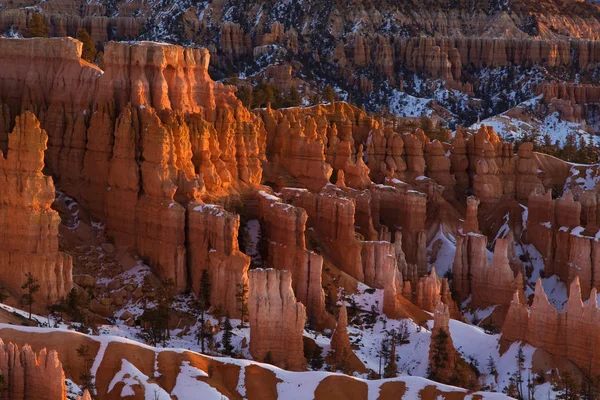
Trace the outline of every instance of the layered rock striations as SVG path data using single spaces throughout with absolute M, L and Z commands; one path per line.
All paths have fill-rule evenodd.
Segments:
M 596 375 L 600 370 L 600 364 L 595 356 L 595 349 L 598 345 L 598 338 L 595 333 L 600 322 L 596 297 L 596 288 L 592 289 L 590 299 L 585 305 L 582 301 L 581 290 L 577 276 L 570 285 L 568 302 L 562 312 L 558 312 L 554 306 L 550 303 L 543 288 L 541 280 L 537 281 L 533 303 L 529 308 L 522 295 L 515 293 L 505 320 L 502 330 L 502 337 L 508 341 L 523 340 L 535 347 L 541 348 L 552 354 L 567 358 L 584 370 Z
M 26 274 L 31 273 L 41 286 L 35 297 L 36 303 L 43 305 L 53 304 L 66 296 L 72 287 L 72 258 L 58 250 L 58 229 L 60 222 L 59 214 L 51 208 L 55 195 L 53 180 L 41 172 L 44 167 L 44 153 L 48 137 L 33 113 L 27 112 L 16 118 L 14 130 L 8 136 L 8 153 L 0 158 L 0 230 L 0 268 L 3 272 L 0 280 L 5 288 L 15 297 L 19 297 L 22 291 L 21 286 L 27 278 Z
M 509 239 L 496 238 L 491 266 L 488 260 L 487 240 L 485 236 L 478 234 L 471 233 L 464 236 L 457 237 L 456 250 L 452 272 L 453 276 L 453 289 L 461 301 L 472 295 L 471 305 L 478 307 L 485 307 L 497 304 L 507 305 L 511 303 L 514 292 L 523 290 L 523 281 L 522 266 L 515 260 L 509 260 Z M 511 268 L 511 263 L 516 266 Z
M 318 327 L 331 326 L 333 321 L 331 317 L 325 310 L 325 296 L 322 286 L 323 257 L 314 252 L 307 250 L 305 234 L 307 215 L 303 209 L 283 202 L 278 198 L 260 190 L 259 195 L 259 213 L 264 229 L 263 233 L 268 240 L 267 259 L 267 266 L 274 269 L 291 271 L 292 277 L 292 284 L 296 298 L 305 305 L 308 320 L 311 326 Z
M 190 287 L 199 296 L 201 289 L 202 272 L 206 269 L 211 285 L 210 297 L 211 305 L 219 307 L 231 316 L 239 316 L 239 304 L 236 295 L 239 291 L 240 286 L 248 283 L 247 271 L 250 265 L 250 258 L 240 251 L 238 237 L 240 222 L 240 216 L 227 211 L 221 206 L 210 204 L 199 204 L 195 202 L 190 202 L 187 209 L 187 224 L 188 228 L 187 243 Z
M 595 214 L 595 208 L 593 204 L 585 208 L 585 216 L 581 202 L 574 199 L 573 192 L 566 192 L 560 199 L 552 199 L 550 192 L 543 195 L 531 195 L 529 199 L 529 208 L 527 224 L 527 238 L 542 255 L 547 276 L 555 274 L 564 282 L 570 284 L 577 276 L 580 281 L 582 296 L 587 299 L 593 287 L 599 288 L 600 283 L 597 278 L 600 273 L 600 265 L 596 256 L 600 250 L 600 246 L 595 235 L 597 231 L 595 219 L 591 222 L 588 217 Z M 585 194 L 590 192 L 580 192 L 579 197 L 585 200 Z M 582 224 L 587 225 L 587 229 Z
M 259 162 L 264 158 L 265 135 L 260 119 L 247 111 L 236 98 L 233 90 L 211 80 L 208 74 L 209 53 L 203 49 L 196 50 L 147 42 L 106 44 L 104 55 L 104 72 L 80 59 L 81 43 L 71 39 L 1 39 L 0 54 L 13 59 L 10 67 L 0 72 L 0 93 L 4 120 L 24 109 L 30 109 L 40 116 L 41 125 L 48 131 L 49 141 L 46 164 L 65 192 L 91 211 L 94 217 L 106 222 L 107 230 L 117 244 L 134 248 L 144 257 L 162 279 L 172 279 L 180 292 L 192 284 L 188 280 L 189 270 L 199 268 L 188 263 L 186 240 L 187 221 L 186 212 L 187 204 L 207 197 L 211 199 L 252 188 L 261 182 L 262 169 Z
M 37 355 L 28 344 L 20 348 L 12 343 L 6 344 L 0 339 L 0 372 L 4 379 L 4 389 L 3 398 L 19 400 L 31 400 L 35 399 L 62 400 L 67 398 L 64 370 L 55 350 L 48 351 L 44 348 Z
M 306 314 L 305 307 L 297 301 L 292 289 L 292 275 L 289 271 L 269 269 L 256 269 L 248 272 L 249 282 L 248 306 L 250 329 L 250 352 L 255 359 L 263 361 L 268 358 L 276 365 L 282 368 L 297 371 L 306 369 L 306 360 L 303 354 L 303 332 L 306 321 Z

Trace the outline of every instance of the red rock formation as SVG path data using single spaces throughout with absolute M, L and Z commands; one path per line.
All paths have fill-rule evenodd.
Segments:
M 462 225 L 462 232 L 466 234 L 469 233 L 480 233 L 479 229 L 478 214 L 478 207 L 480 203 L 479 199 L 474 196 L 469 196 L 467 199 L 467 203 L 466 214 L 465 219 Z
M 432 267 L 429 275 L 419 278 L 416 289 L 415 303 L 421 308 L 426 311 L 432 312 L 436 309 L 437 305 L 441 302 L 448 306 L 450 314 L 455 318 L 461 318 L 461 315 L 456 304 L 452 298 L 447 278 L 439 278 L 434 267 Z
M 518 158 L 516 162 L 517 175 L 516 176 L 516 196 L 518 201 L 526 201 L 532 193 L 544 193 L 545 189 L 541 181 L 537 176 L 538 170 L 538 165 L 536 161 L 533 157 L 533 143 L 524 143 L 519 146 L 518 154 Z
M 483 204 L 488 205 L 496 204 L 502 199 L 503 189 L 502 183 L 498 176 L 500 172 L 496 162 L 496 155 L 492 143 L 485 141 L 479 154 L 474 160 L 477 160 L 476 163 L 475 175 L 473 181 L 473 189 L 474 193 L 480 200 Z
M 309 323 L 314 327 L 324 328 L 322 327 L 332 325 L 331 318 L 325 310 L 325 296 L 322 286 L 322 276 L 323 258 L 315 253 L 306 249 L 305 236 L 306 223 L 308 216 L 303 209 L 284 203 L 278 198 L 261 191 L 259 195 L 259 214 L 265 229 L 264 233 L 268 239 L 268 252 L 267 267 L 272 268 L 291 271 L 292 275 L 292 283 L 297 300 L 305 305 Z
M 444 186 L 444 190 L 454 190 L 454 185 L 456 184 L 456 180 L 450 171 L 451 169 L 451 159 L 446 156 L 446 152 L 441 142 L 437 140 L 435 140 L 426 147 L 426 155 L 425 155 L 427 167 L 427 175 L 439 184 Z
M 5 344 L 0 338 L 0 372 L 4 378 L 5 396 L 10 399 L 21 400 L 45 399 L 52 400 L 61 400 L 66 399 L 65 375 L 57 352 L 53 350 L 48 353 L 44 347 L 38 354 L 33 352 L 31 347 L 26 345 L 21 348 L 11 343 Z
M 592 289 L 589 302 L 584 306 L 581 297 L 581 290 L 577 276 L 570 285 L 568 305 L 560 313 L 550 304 L 539 279 L 537 283 L 533 303 L 529 311 L 526 303 L 520 295 L 516 294 L 510 306 L 502 331 L 503 338 L 511 341 L 516 340 L 523 340 L 534 346 L 545 350 L 552 354 L 566 358 L 572 361 L 581 368 L 593 374 L 597 374 L 600 370 L 600 363 L 595 355 L 594 350 L 598 345 L 598 337 L 595 333 L 600 323 L 598 307 L 596 300 L 596 289 Z
M 453 268 L 453 289 L 458 294 L 461 301 L 472 295 L 471 306 L 476 307 L 485 307 L 497 304 L 509 305 L 512 300 L 515 290 L 523 290 L 523 278 L 521 272 L 515 273 L 511 268 L 508 257 L 508 240 L 499 238 L 496 241 L 492 265 L 489 264 L 486 246 L 487 239 L 484 235 L 472 234 L 457 237 L 457 244 Z
M 13 68 L 0 70 L 0 97 L 11 115 L 23 109 L 33 109 L 50 135 L 46 163 L 56 177 L 60 177 L 62 189 L 90 211 L 94 217 L 106 222 L 108 232 L 118 245 L 132 247 L 145 257 L 160 277 L 173 279 L 178 289 L 183 290 L 188 286 L 185 236 L 187 203 L 201 197 L 222 196 L 260 183 L 262 172 L 259 161 L 264 158 L 264 133 L 261 120 L 246 110 L 236 98 L 232 89 L 212 81 L 208 75 L 209 51 L 143 42 L 134 44 L 110 43 L 105 46 L 105 73 L 80 59 L 81 43 L 70 39 L 34 40 L 15 40 L 1 39 L 0 54 L 14 59 Z M 201 172 L 207 179 L 210 195 L 204 192 L 204 184 L 196 172 Z
M 552 200 L 550 192 L 543 196 L 533 194 L 529 198 L 529 208 L 527 226 L 527 238 L 536 248 L 544 258 L 545 272 L 547 276 L 554 274 L 558 275 L 562 281 L 570 284 L 577 275 L 581 283 L 582 296 L 587 299 L 592 287 L 599 288 L 600 282 L 597 277 L 600 272 L 600 262 L 596 256 L 600 250 L 600 245 L 594 235 L 596 231 L 594 225 L 590 225 L 592 229 L 586 230 L 579 225 L 581 221 L 582 207 L 581 203 L 574 200 L 572 192 L 566 192 L 562 199 Z
M 350 199 L 341 197 L 339 193 L 331 193 L 315 194 L 306 190 L 284 189 L 281 194 L 285 201 L 305 210 L 308 216 L 308 225 L 315 227 L 325 254 L 343 271 L 360 281 L 364 281 L 364 273 L 361 258 L 361 252 L 362 246 L 355 236 L 354 227 L 355 203 Z
M 425 168 L 424 149 L 429 139 L 426 137 L 421 129 L 417 129 L 414 134 L 406 134 L 403 136 L 404 144 L 404 150 L 406 154 L 406 162 L 407 168 L 405 172 L 405 176 L 408 181 L 413 181 L 416 177 L 423 176 L 425 172 Z
M 346 307 L 343 303 L 339 311 L 336 327 L 331 338 L 331 347 L 334 357 L 335 364 L 338 364 L 344 360 L 344 357 L 348 357 L 352 351 L 347 330 L 347 312 Z
M 189 274 L 191 287 L 197 295 L 200 290 L 200 282 L 203 269 L 207 269 L 211 284 L 211 305 L 218 306 L 231 316 L 239 316 L 239 305 L 235 295 L 239 291 L 238 284 L 247 283 L 247 272 L 250 265 L 250 258 L 239 250 L 238 235 L 240 220 L 239 215 L 227 212 L 222 206 L 207 204 L 200 204 L 192 202 L 188 205 L 187 214 L 187 224 L 189 228 L 187 239 Z
M 12 295 L 18 297 L 22 291 L 21 286 L 26 280 L 25 273 L 31 273 L 39 282 L 40 290 L 36 297 L 36 304 L 40 307 L 54 303 L 65 297 L 72 287 L 72 257 L 58 251 L 58 228 L 60 221 L 58 213 L 51 208 L 55 195 L 53 179 L 42 174 L 44 154 L 48 137 L 36 118 L 31 112 L 26 112 L 17 118 L 14 130 L 8 137 L 8 148 L 7 157 L 0 157 L 0 218 L 0 268 L 6 272 L 2 274 L 2 282 Z
M 457 130 L 452 144 L 450 157 L 451 163 L 451 169 L 455 176 L 457 183 L 457 187 L 464 190 L 469 187 L 469 177 L 467 173 L 467 170 L 469 166 L 469 162 L 467 154 L 466 144 L 461 130 Z
M 249 278 L 249 289 L 248 306 L 250 326 L 250 352 L 255 359 L 263 361 L 268 354 L 276 366 L 291 370 L 304 370 L 306 366 L 306 360 L 303 354 L 303 341 L 302 337 L 306 318 L 305 308 L 301 303 L 297 302 L 292 289 L 292 277 L 289 271 L 255 269 L 248 272 Z
M 427 311 L 433 312 L 441 301 L 441 296 L 442 280 L 437 275 L 434 267 L 433 266 L 430 273 L 428 276 L 420 278 L 416 290 L 416 304 L 423 309 Z

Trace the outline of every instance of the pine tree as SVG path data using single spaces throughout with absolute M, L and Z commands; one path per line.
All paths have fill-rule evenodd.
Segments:
M 236 301 L 238 305 L 238 311 L 240 312 L 241 318 L 240 328 L 245 328 L 245 319 L 247 315 L 248 311 L 247 294 L 248 296 L 248 286 L 245 282 L 243 283 L 239 283 L 236 285 L 238 290 L 236 293 Z
M 50 29 L 44 20 L 41 14 L 36 13 L 32 15 L 27 31 L 25 32 L 24 36 L 28 38 L 39 37 L 50 37 Z
M 439 329 L 433 340 L 434 340 L 434 344 L 432 360 L 432 364 L 430 367 L 430 378 L 434 380 L 439 380 L 438 371 L 444 368 L 449 359 L 449 355 L 447 351 L 449 335 L 445 329 Z
M 390 350 L 391 348 L 389 359 L 385 367 L 384 372 L 384 378 L 389 378 L 397 376 L 397 372 L 398 368 L 396 358 L 396 344 L 395 339 L 392 335 Z
M 32 312 L 32 306 L 35 301 L 34 294 L 39 291 L 40 287 L 38 280 L 35 278 L 31 272 L 25 274 L 26 278 L 26 282 L 20 287 L 28 292 L 22 295 L 21 301 L 23 305 L 28 306 L 29 312 L 29 320 L 31 320 Z
M 210 300 L 210 284 L 208 272 L 207 270 L 203 270 L 201 275 L 199 295 L 197 300 L 195 302 L 195 307 L 199 315 L 199 321 L 200 323 L 196 335 L 197 343 L 201 345 L 201 352 L 205 353 L 205 339 L 211 335 L 209 327 L 206 326 L 205 313 L 208 308 Z
M 320 370 L 322 369 L 324 364 L 324 360 L 322 356 L 321 348 L 319 346 L 315 346 L 313 350 L 312 355 L 310 359 L 309 364 L 313 371 L 314 370 Z
M 390 353 L 389 340 L 388 338 L 384 338 L 381 342 L 381 344 L 378 355 L 379 357 L 379 372 L 378 370 L 379 377 L 382 377 L 382 365 L 385 367 L 387 364 Z
M 206 309 L 210 308 L 211 284 L 209 275 L 207 269 L 204 269 L 201 274 L 200 283 L 199 300 L 202 301 L 205 308 Z
M 517 387 L 519 398 L 523 398 L 523 384 L 524 380 L 523 375 L 525 358 L 523 350 L 523 346 L 519 346 L 516 357 L 517 363 L 517 369 L 515 373 L 515 383 Z
M 497 369 L 494 358 L 493 358 L 491 354 L 489 355 L 487 364 L 488 372 L 490 375 L 494 375 L 497 373 Z
M 332 86 L 326 86 L 324 90 L 323 98 L 327 101 L 325 102 L 334 103 L 335 99 L 335 92 Z
M 565 400 L 578 400 L 581 398 L 579 393 L 579 389 L 572 375 L 569 371 L 564 371 L 560 376 L 560 378 L 552 388 L 557 394 L 556 399 Z
M 92 39 L 86 29 L 80 28 L 77 32 L 77 39 L 83 43 L 82 54 L 82 58 L 87 61 L 91 63 L 95 61 L 97 50 Z
M 227 315 L 224 322 L 222 340 L 223 354 L 230 355 L 232 354 L 233 348 L 232 343 L 231 343 L 233 335 L 232 331 L 233 327 L 230 321 L 229 315 Z
M 250 108 L 252 107 L 253 99 L 253 91 L 251 86 L 247 86 L 245 85 L 238 88 L 237 95 L 238 98 L 246 108 Z
M 302 101 L 302 100 L 301 96 L 298 90 L 294 85 L 290 89 L 289 95 L 287 101 L 287 106 L 292 107 L 297 107 L 301 105 Z
M 89 346 L 85 345 L 80 345 L 77 349 L 77 354 L 83 361 L 83 368 L 81 372 L 79 377 L 82 383 L 80 385 L 84 392 L 86 389 L 91 395 L 96 393 L 95 378 L 91 370 L 92 365 L 94 360 L 94 356 L 90 352 Z
M 204 315 L 203 314 L 199 321 L 199 325 L 196 334 L 197 344 L 201 345 L 201 353 L 205 353 L 205 343 L 207 339 L 211 340 L 212 336 L 211 327 L 209 323 L 204 319 Z
M 144 337 L 148 342 L 154 346 L 160 343 L 165 345 L 170 336 L 169 326 L 170 310 L 175 297 L 173 291 L 175 285 L 172 279 L 166 280 L 158 289 L 154 290 L 154 286 L 149 278 L 146 278 L 142 287 L 142 292 L 144 293 L 143 300 L 144 312 L 141 318 L 144 322 L 143 329 Z M 148 301 L 147 297 L 154 295 L 155 304 L 153 308 L 148 309 Z

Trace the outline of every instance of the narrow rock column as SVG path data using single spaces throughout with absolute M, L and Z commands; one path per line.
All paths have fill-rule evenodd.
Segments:
M 260 361 L 268 360 L 279 367 L 295 371 L 306 370 L 306 365 L 303 350 L 303 332 L 306 321 L 306 313 L 304 305 L 296 301 L 292 288 L 292 279 L 291 274 L 288 270 L 260 269 L 248 271 L 249 279 L 249 290 L 248 305 L 250 328 L 250 352 L 254 359 Z

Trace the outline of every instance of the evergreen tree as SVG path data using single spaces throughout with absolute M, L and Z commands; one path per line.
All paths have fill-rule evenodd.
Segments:
M 379 377 L 382 377 L 382 366 L 386 366 L 387 365 L 390 354 L 390 345 L 389 340 L 386 336 L 381 342 L 381 345 L 378 353 L 379 359 L 379 372 L 378 370 Z
M 240 328 L 245 328 L 245 319 L 247 315 L 248 311 L 248 305 L 247 301 L 248 291 L 248 287 L 247 283 L 238 283 L 237 285 L 236 300 L 241 317 L 241 321 Z
M 336 368 L 345 374 L 349 374 L 352 372 L 350 368 L 349 357 L 348 351 L 344 347 L 343 351 L 342 356 Z
M 211 284 L 209 275 L 207 269 L 204 269 L 201 274 L 200 285 L 199 298 L 203 303 L 205 309 L 208 309 L 210 306 Z
M 243 85 L 245 86 L 242 86 L 238 87 L 237 96 L 238 98 L 246 108 L 251 108 L 253 103 L 253 91 L 251 86 Z
M 67 297 L 66 304 L 66 309 L 68 313 L 74 320 L 78 322 L 82 322 L 82 314 L 81 309 L 89 304 L 89 300 L 85 294 L 80 292 L 76 288 L 72 288 Z
M 28 306 L 29 314 L 29 320 L 31 320 L 32 312 L 32 306 L 35 301 L 34 294 L 39 291 L 40 287 L 38 280 L 35 278 L 31 272 L 25 274 L 26 278 L 26 282 L 20 287 L 24 290 L 26 290 L 26 293 L 22 295 L 21 301 L 23 305 Z
M 588 367 L 582 371 L 581 396 L 581 400 L 595 400 L 600 398 L 600 376 L 592 376 L 592 361 L 591 357 L 588 363 Z
M 569 371 L 565 371 L 560 374 L 560 378 L 558 380 L 552 388 L 552 389 L 558 393 L 555 399 L 566 400 L 578 400 L 581 398 L 579 393 L 579 389 L 572 375 Z
M 298 90 L 294 85 L 290 89 L 289 95 L 287 101 L 287 106 L 292 107 L 297 107 L 301 105 L 302 101 L 302 100 L 301 96 Z
M 335 92 L 333 88 L 333 87 L 328 85 L 328 86 L 325 87 L 323 97 L 328 103 L 333 103 L 335 100 Z
M 227 315 L 224 322 L 222 340 L 223 354 L 231 355 L 233 350 L 232 341 L 233 334 L 232 331 L 233 327 L 230 321 L 229 315 Z
M 96 393 L 95 378 L 91 370 L 92 364 L 93 366 L 94 356 L 90 352 L 89 346 L 85 345 L 80 345 L 77 349 L 77 354 L 83 361 L 83 368 L 79 376 L 82 383 L 80 385 L 84 392 L 86 390 L 92 395 Z
M 392 336 L 391 341 L 390 350 L 391 348 L 389 359 L 385 367 L 384 372 L 384 378 L 389 378 L 397 376 L 397 372 L 398 368 L 396 358 L 396 346 L 395 337 Z
M 313 350 L 312 355 L 309 362 L 310 367 L 314 370 L 320 370 L 322 369 L 324 364 L 324 360 L 322 356 L 321 348 L 319 346 L 315 346 Z
M 211 287 L 209 279 L 208 270 L 203 270 L 201 275 L 199 295 L 197 300 L 195 302 L 195 307 L 199 315 L 199 321 L 200 323 L 196 335 L 197 342 L 201 347 L 201 352 L 205 353 L 205 340 L 211 336 L 210 328 L 207 324 L 205 318 L 205 313 L 210 303 L 210 287 Z
M 154 346 L 160 343 L 165 345 L 170 336 L 169 326 L 170 310 L 175 297 L 173 293 L 174 283 L 172 279 L 166 280 L 158 289 L 154 290 L 150 279 L 145 279 L 144 283 L 141 291 L 147 295 L 154 295 L 154 308 L 148 308 L 148 300 L 144 298 L 144 312 L 141 318 L 144 323 L 143 328 L 143 338 L 148 342 Z
M 494 358 L 493 358 L 491 354 L 489 355 L 487 364 L 488 372 L 490 375 L 494 375 L 497 373 L 497 369 Z
M 77 32 L 77 39 L 83 43 L 82 54 L 82 58 L 88 62 L 93 63 L 96 57 L 97 51 L 96 47 L 92 39 L 86 29 L 80 28 Z
M 197 344 L 201 345 L 201 353 L 205 353 L 205 345 L 206 341 L 211 339 L 212 337 L 211 327 L 209 323 L 204 319 L 204 315 L 203 314 L 199 321 L 199 326 L 196 333 Z
M 50 29 L 44 20 L 44 19 L 40 13 L 36 13 L 32 15 L 27 31 L 23 35 L 28 38 L 39 37 L 50 37 Z
M 431 379 L 435 380 L 439 380 L 438 371 L 444 368 L 449 359 L 449 355 L 447 351 L 449 335 L 444 329 L 439 329 L 433 340 L 434 347 L 433 348 L 432 364 L 430 368 L 429 374 Z
M 519 398 L 523 398 L 523 384 L 524 380 L 523 375 L 525 358 L 523 350 L 523 346 L 519 346 L 516 357 L 517 363 L 517 369 L 515 373 L 515 383 L 517 387 Z

